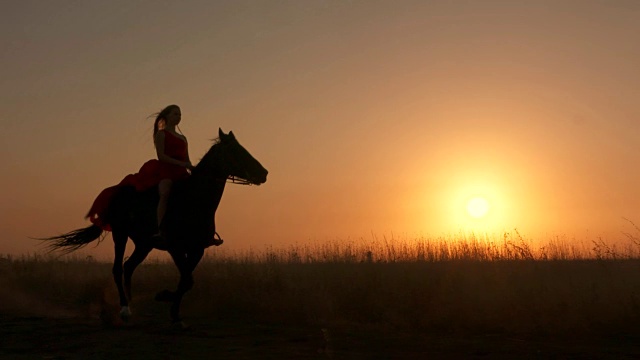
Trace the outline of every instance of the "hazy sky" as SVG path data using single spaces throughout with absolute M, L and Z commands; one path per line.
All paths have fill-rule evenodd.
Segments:
M 640 222 L 640 171 L 638 164 L 640 129 L 640 1 L 389 1 L 11 1 L 4 4 L 0 24 L 0 86 L 2 175 L 0 179 L 0 254 L 38 251 L 30 237 L 53 235 L 89 225 L 83 218 L 96 195 L 155 156 L 150 115 L 172 102 L 182 106 L 182 130 L 189 140 L 192 160 L 201 158 L 220 128 L 233 131 L 244 146 L 270 171 L 267 183 L 259 187 L 228 186 L 217 214 L 217 226 L 228 248 L 393 236 L 436 236 L 470 230 L 498 232 L 515 228 L 527 236 L 614 237 L 631 229 L 623 217 Z M 473 220 L 466 211 L 466 202 L 476 195 L 490 202 L 489 214 Z M 113 246 L 103 243 L 95 254 L 111 254 Z

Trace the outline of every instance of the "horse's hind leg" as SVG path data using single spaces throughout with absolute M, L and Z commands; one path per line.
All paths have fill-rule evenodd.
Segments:
M 152 249 L 151 247 L 145 246 L 136 246 L 132 254 L 124 264 L 124 288 L 126 297 L 130 300 L 132 299 L 131 290 L 131 282 L 133 273 L 138 265 L 145 259 Z M 121 311 L 121 316 L 126 317 L 131 315 L 130 308 L 122 306 L 124 307 Z
M 116 286 L 118 290 L 120 300 L 120 304 L 123 309 L 126 307 L 128 310 L 128 301 L 123 285 L 123 260 L 126 247 L 126 243 L 129 237 L 125 234 L 114 231 L 112 235 L 115 247 L 115 253 L 114 264 L 112 270 L 113 275 Z

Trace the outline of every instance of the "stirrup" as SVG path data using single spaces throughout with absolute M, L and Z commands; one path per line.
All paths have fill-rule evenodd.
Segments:
M 165 235 L 164 235 L 161 231 L 151 236 L 151 238 L 153 246 L 159 249 L 164 249 L 168 248 L 168 241 Z
M 224 241 L 216 231 L 214 234 L 214 238 L 209 240 L 205 243 L 205 249 L 206 247 L 215 246 L 220 246 Z

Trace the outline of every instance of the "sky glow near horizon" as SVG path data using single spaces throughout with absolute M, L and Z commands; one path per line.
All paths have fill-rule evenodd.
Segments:
M 158 5 L 157 1 L 10 2 L 0 21 L 3 75 L 0 81 L 3 175 L 0 179 L 0 254 L 40 251 L 31 237 L 48 236 L 87 226 L 83 217 L 97 194 L 154 157 L 151 114 L 172 103 L 182 106 L 182 130 L 189 140 L 191 157 L 195 162 L 206 152 L 219 127 L 235 133 L 241 143 L 270 171 L 267 183 L 259 187 L 228 186 L 215 219 L 229 249 L 341 239 L 356 239 L 395 234 L 409 238 L 471 231 L 497 233 L 516 229 L 527 237 L 568 236 L 617 238 L 634 230 L 623 217 L 640 223 L 640 172 L 637 168 L 640 106 L 640 3 L 633 1 L 538 1 L 520 5 L 510 1 L 191 1 Z M 491 206 L 486 216 L 471 218 L 466 207 L 472 197 L 484 197 Z M 110 255 L 114 249 L 104 244 L 88 252 Z

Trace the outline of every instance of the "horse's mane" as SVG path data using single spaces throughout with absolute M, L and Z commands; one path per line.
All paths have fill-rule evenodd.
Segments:
M 217 138 L 211 139 L 211 145 L 210 147 L 204 155 L 199 159 L 198 163 L 200 163 L 212 150 L 215 146 L 220 144 L 221 142 L 221 140 L 218 136 Z

